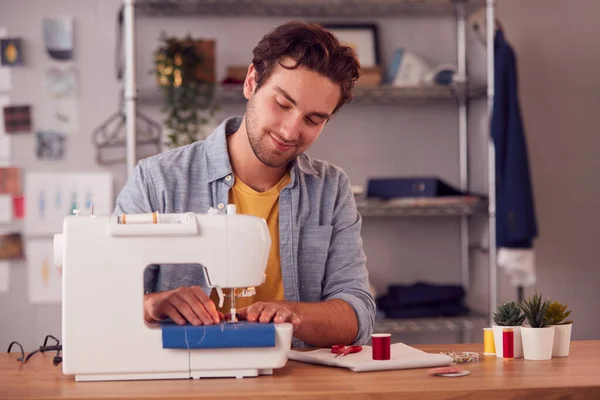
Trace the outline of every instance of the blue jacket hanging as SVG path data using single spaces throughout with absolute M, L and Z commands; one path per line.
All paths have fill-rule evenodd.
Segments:
M 491 133 L 495 146 L 496 170 L 496 220 L 497 246 L 511 248 L 531 248 L 534 239 L 538 233 L 529 167 L 526 141 L 521 116 L 518 94 L 516 56 L 501 30 L 497 30 L 495 37 L 495 94 L 493 106 Z

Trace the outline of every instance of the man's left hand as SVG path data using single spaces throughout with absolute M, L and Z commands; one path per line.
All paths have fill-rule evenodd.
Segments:
M 245 320 L 250 322 L 269 323 L 269 322 L 280 323 L 288 322 L 293 324 L 294 330 L 298 328 L 300 321 L 299 317 L 282 303 L 270 302 L 258 302 L 237 311 L 239 320 Z

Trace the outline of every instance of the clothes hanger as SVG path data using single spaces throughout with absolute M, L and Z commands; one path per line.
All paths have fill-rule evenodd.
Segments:
M 485 48 L 487 45 L 487 28 L 486 7 L 481 7 L 474 11 L 468 18 L 468 25 L 471 30 L 475 33 L 477 38 L 483 45 Z M 495 22 L 495 31 L 502 30 L 502 26 L 500 21 L 496 17 Z
M 119 110 L 111 115 L 103 122 L 92 131 L 92 141 L 96 149 L 96 161 L 101 165 L 107 165 L 123 163 L 127 160 L 124 156 L 116 158 L 107 158 L 105 150 L 110 149 L 126 148 L 127 144 L 126 139 L 126 115 L 124 111 L 123 91 L 121 89 L 120 94 L 120 101 Z M 136 125 L 137 129 L 136 136 L 136 146 L 145 146 L 150 145 L 156 148 L 156 154 L 162 151 L 161 144 L 162 126 L 147 116 L 138 111 L 136 114 Z

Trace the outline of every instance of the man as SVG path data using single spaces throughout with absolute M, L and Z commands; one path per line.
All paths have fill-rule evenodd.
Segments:
M 272 242 L 266 273 L 266 282 L 257 288 L 255 297 L 236 299 L 239 319 L 255 322 L 291 322 L 294 326 L 294 346 L 328 347 L 334 344 L 366 344 L 373 329 L 375 304 L 369 290 L 365 256 L 360 235 L 361 223 L 346 174 L 338 167 L 309 157 L 304 153 L 320 134 L 325 124 L 341 106 L 351 100 L 354 84 L 359 75 L 359 63 L 352 49 L 341 45 L 334 36 L 319 26 L 293 22 L 278 27 L 264 37 L 255 48 L 243 87 L 248 102 L 245 116 L 226 119 L 207 139 L 142 160 L 118 197 L 115 213 L 146 213 L 156 211 L 163 213 L 206 212 L 211 206 L 224 213 L 228 203 L 235 203 L 238 213 L 260 216 L 266 220 L 271 234 Z M 196 265 L 162 265 L 148 267 L 145 276 L 145 320 L 150 324 L 169 317 L 178 324 L 216 324 L 224 319 L 223 310 L 218 310 L 201 268 Z

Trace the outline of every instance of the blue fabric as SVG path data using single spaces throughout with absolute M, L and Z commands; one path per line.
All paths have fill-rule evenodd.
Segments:
M 194 326 L 189 324 L 183 325 L 179 325 L 172 323 L 161 323 L 163 348 L 174 349 L 185 349 L 192 348 L 196 349 L 205 348 L 240 348 L 275 347 L 275 328 L 273 323 L 258 323 L 241 322 L 237 323 L 223 323 L 216 325 Z
M 518 87 L 516 57 L 514 51 L 504 37 L 502 30 L 497 30 L 495 38 L 495 94 L 493 106 L 491 133 L 495 146 L 496 170 L 496 222 L 497 246 L 509 248 L 532 248 L 533 239 L 538 235 L 537 222 L 535 212 L 527 149 L 518 96 Z

